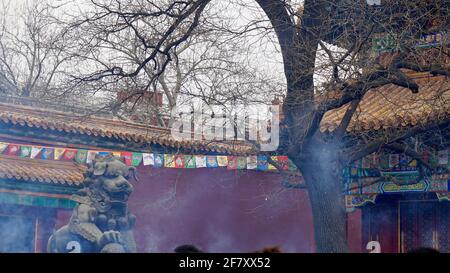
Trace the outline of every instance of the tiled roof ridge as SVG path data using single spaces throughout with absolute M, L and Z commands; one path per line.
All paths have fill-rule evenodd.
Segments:
M 127 121 L 91 116 L 76 116 L 72 113 L 66 113 L 61 111 L 44 109 L 36 107 L 11 104 L 0 102 L 0 121 L 24 126 L 55 130 L 60 132 L 75 133 L 105 137 L 145 143 L 154 143 L 169 147 L 182 148 L 232 154 L 245 154 L 252 153 L 253 146 L 246 142 L 241 140 L 221 141 L 180 140 L 172 138 L 170 129 Z
M 433 75 L 427 72 L 417 72 L 409 70 L 404 72 L 408 77 L 409 78 L 418 84 L 420 84 L 426 82 L 430 82 L 431 80 L 438 81 L 444 80 L 448 77 L 444 75 Z M 326 102 L 326 100 L 330 100 L 338 98 L 341 94 L 341 91 L 336 90 L 328 91 L 328 89 L 325 93 L 321 94 L 316 94 L 315 96 L 316 102 Z M 395 84 L 387 84 L 385 85 L 380 88 L 384 88 L 386 86 L 390 86 Z M 373 89 L 379 89 L 380 87 L 376 88 Z
M 69 121 L 82 121 L 83 119 L 96 120 L 101 121 L 105 124 L 117 125 L 122 124 L 130 125 L 131 127 L 142 128 L 146 128 L 154 130 L 159 130 L 162 132 L 170 132 L 170 129 L 162 127 L 129 121 L 125 120 L 121 120 L 113 117 L 109 118 L 92 115 L 80 115 L 76 113 L 67 113 L 59 110 L 51 109 L 45 109 L 40 107 L 20 105 L 21 104 L 15 104 L 0 102 L 0 108 L 3 107 L 10 108 L 13 104 L 15 109 L 19 109 L 43 116 L 47 116 L 51 114 L 55 117 L 63 118 L 67 120 L 68 115 L 74 115 L 73 119 Z
M 23 126 L 54 130 L 61 132 L 84 134 L 90 136 L 98 136 L 142 143 L 152 143 L 174 148 L 192 149 L 196 151 L 207 151 L 230 154 L 242 155 L 254 154 L 254 146 L 247 142 L 240 140 L 225 141 L 177 140 L 172 137 L 170 129 L 166 128 L 110 118 L 91 116 L 81 116 L 70 113 L 30 106 L 17 105 L 0 102 L 0 121 Z M 394 127 L 402 127 L 430 122 L 434 119 L 445 119 L 450 118 L 450 83 L 449 77 L 441 76 L 427 76 L 416 80 L 419 85 L 419 92 L 414 94 L 406 88 L 391 84 L 369 90 L 359 105 L 360 109 L 353 118 L 348 128 L 350 133 L 357 133 L 369 130 L 376 130 Z M 340 108 L 331 110 L 326 113 L 321 123 L 321 132 L 332 131 L 338 126 L 348 104 Z
M 355 133 L 370 130 L 376 130 L 394 127 L 402 127 L 433 122 L 437 120 L 450 119 L 450 81 L 448 77 L 444 76 L 434 76 L 432 77 L 422 78 L 416 81 L 419 85 L 419 92 L 413 95 L 410 89 L 391 84 L 369 90 L 361 102 L 358 109 L 353 118 L 348 130 Z M 349 104 L 346 104 L 340 108 L 331 110 L 327 112 L 321 124 L 321 131 L 326 131 L 331 132 L 337 127 Z
M 59 162 L 25 158 L 21 158 L 3 155 L 0 155 L 0 178 L 14 179 L 32 182 L 56 184 L 64 184 L 78 186 L 82 184 L 84 180 L 83 174 L 87 167 L 73 162 L 65 162 L 63 161 Z

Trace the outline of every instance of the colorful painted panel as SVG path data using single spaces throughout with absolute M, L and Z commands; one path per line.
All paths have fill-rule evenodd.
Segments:
M 399 185 L 391 182 L 387 183 L 383 183 L 381 187 L 381 192 L 384 193 L 391 193 L 412 192 L 424 192 L 428 191 L 429 185 L 430 184 L 425 181 L 420 181 L 419 183 L 411 184 Z
M 364 205 L 367 203 L 375 203 L 375 200 L 377 196 L 377 194 L 374 194 L 370 195 L 347 195 L 345 198 L 345 203 L 346 207 L 348 210 L 355 207 L 359 207 Z

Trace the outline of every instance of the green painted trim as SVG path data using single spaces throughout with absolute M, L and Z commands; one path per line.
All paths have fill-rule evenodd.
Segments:
M 449 44 L 450 40 L 449 39 L 450 35 L 450 31 L 442 31 L 435 33 L 431 33 L 423 36 L 413 47 L 418 48 L 424 49 L 436 47 Z M 394 34 L 385 34 L 384 36 L 378 37 L 372 37 L 372 50 L 378 53 L 395 51 L 399 49 L 399 47 L 397 44 L 396 38 Z
M 11 204 L 28 206 L 32 206 L 52 208 L 68 209 L 72 209 L 76 206 L 76 202 L 68 199 L 64 199 L 48 197 L 34 196 L 17 194 L 13 193 L 0 193 L 0 203 L 7 204 Z
M 64 185 L 53 184 L 38 182 L 29 182 L 20 180 L 10 179 L 0 179 L 0 188 L 3 188 L 13 190 L 20 190 L 36 192 L 41 192 L 59 194 L 64 194 L 71 195 L 77 191 L 82 187 L 78 186 Z

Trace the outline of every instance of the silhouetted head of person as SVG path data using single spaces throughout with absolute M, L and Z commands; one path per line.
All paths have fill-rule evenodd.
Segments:
M 205 253 L 193 245 L 182 245 L 180 246 L 179 246 L 174 249 L 175 253 Z
M 433 248 L 427 247 L 422 247 L 414 249 L 413 249 L 408 252 L 409 253 L 413 254 L 418 253 L 440 253 L 439 251 Z
M 277 246 L 273 246 L 271 247 L 267 247 L 254 252 L 255 253 L 280 253 L 282 252 L 280 248 Z

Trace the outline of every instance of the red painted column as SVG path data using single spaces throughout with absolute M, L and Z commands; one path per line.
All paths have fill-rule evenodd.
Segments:
M 347 214 L 347 234 L 349 249 L 350 252 L 354 253 L 358 253 L 365 252 L 363 249 L 362 236 L 362 213 L 361 209 L 355 209 L 355 211 L 348 213 Z

